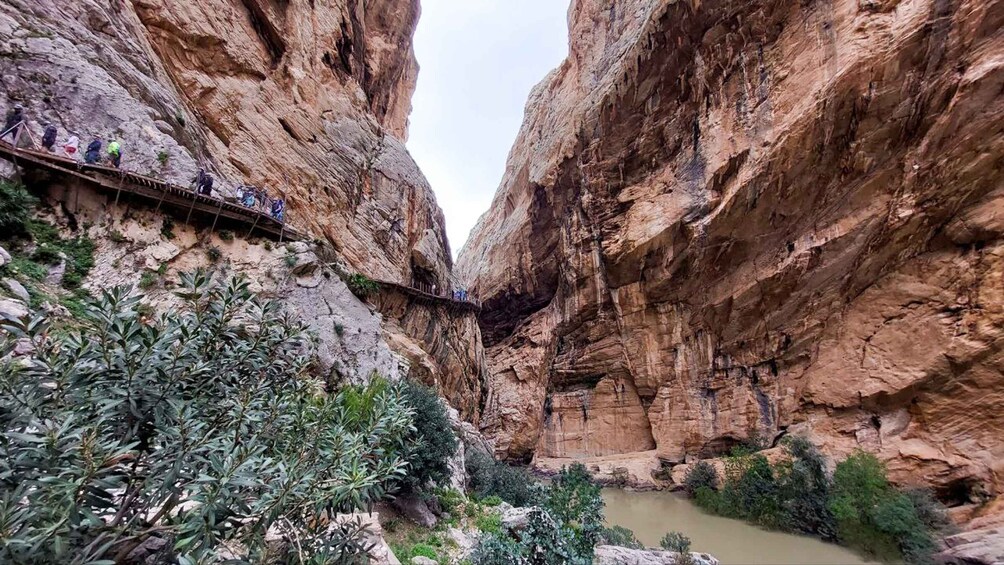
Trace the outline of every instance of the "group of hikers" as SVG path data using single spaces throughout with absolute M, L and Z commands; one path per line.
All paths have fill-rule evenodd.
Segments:
M 258 208 L 264 211 L 280 222 L 284 222 L 285 202 L 283 198 L 271 198 L 265 189 L 242 184 L 236 188 L 236 201 L 249 208 Z M 21 104 L 16 104 L 7 114 L 3 130 L 0 134 L 0 142 L 10 135 L 12 144 L 17 144 L 22 131 L 30 133 L 27 129 L 24 109 Z M 192 180 L 196 193 L 211 197 L 213 193 L 214 177 L 201 167 Z M 117 169 L 121 166 L 122 150 L 120 142 L 109 136 L 106 149 L 107 162 Z M 84 154 L 84 162 L 88 164 L 100 164 L 103 144 L 100 138 L 95 138 L 88 144 Z M 58 133 L 57 127 L 51 123 L 46 123 L 40 145 L 47 151 L 54 152 Z M 76 159 L 79 151 L 79 137 L 71 134 L 62 146 L 63 153 L 69 158 Z
M 12 143 L 16 143 L 22 131 L 26 131 L 30 136 L 30 131 L 26 129 L 26 122 L 23 105 L 16 104 L 7 114 L 3 130 L 0 134 L 0 141 L 9 136 Z M 120 167 L 122 155 L 121 145 L 114 137 L 109 137 L 106 151 L 107 162 L 116 168 Z M 101 161 L 102 141 L 98 138 L 94 138 L 88 145 L 84 154 L 84 161 L 88 164 L 96 164 Z M 51 123 L 46 123 L 40 145 L 47 151 L 54 152 L 58 131 L 57 127 Z M 62 146 L 64 154 L 74 159 L 79 151 L 79 137 L 71 134 Z

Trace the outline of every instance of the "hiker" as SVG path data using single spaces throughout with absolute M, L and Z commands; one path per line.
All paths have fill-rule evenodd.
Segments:
M 71 158 L 76 159 L 76 155 L 79 149 L 79 138 L 75 135 L 71 135 L 63 145 L 63 150 L 66 156 Z
M 243 197 L 241 201 L 241 204 L 249 208 L 253 208 L 255 204 L 255 189 L 252 185 L 246 188 L 243 194 Z
M 278 199 L 273 202 L 271 209 L 271 213 L 272 217 L 280 222 L 284 221 L 284 199 Z
M 85 163 L 90 164 L 96 164 L 100 159 L 100 155 L 102 144 L 99 139 L 94 139 L 89 144 L 85 153 Z
M 119 168 L 121 160 L 121 148 L 119 142 L 113 139 L 112 138 L 109 142 L 107 150 L 108 158 L 111 163 L 115 168 Z
M 42 144 L 43 148 L 51 152 L 53 151 L 53 148 L 56 141 L 57 133 L 57 127 L 49 122 L 45 127 L 42 139 Z
M 12 139 L 12 143 L 17 141 L 18 134 L 23 126 L 24 119 L 23 108 L 22 104 L 16 104 L 13 108 L 7 115 L 3 130 L 0 134 L 0 141 L 9 134 Z
M 192 181 L 195 186 L 195 191 L 200 194 L 207 195 L 211 195 L 214 180 L 212 176 L 206 172 L 204 168 L 200 168 L 196 175 Z
M 214 182 L 213 176 L 207 173 L 205 173 L 203 178 L 203 182 L 199 192 L 204 195 L 211 196 Z

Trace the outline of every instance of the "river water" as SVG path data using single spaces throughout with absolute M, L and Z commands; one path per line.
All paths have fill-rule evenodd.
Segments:
M 693 551 L 713 554 L 724 565 L 782 564 L 801 565 L 843 565 L 871 563 L 848 549 L 810 537 L 767 531 L 737 520 L 723 518 L 706 513 L 683 496 L 667 492 L 635 492 L 612 488 L 605 488 L 602 495 L 606 505 L 604 510 L 608 525 L 619 525 L 633 530 L 637 538 L 648 547 L 657 547 L 664 534 L 670 531 L 678 531 L 691 538 Z

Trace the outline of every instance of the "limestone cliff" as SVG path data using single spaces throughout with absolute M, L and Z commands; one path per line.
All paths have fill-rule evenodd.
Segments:
M 186 185 L 201 165 L 217 176 L 216 190 L 228 196 L 238 183 L 251 183 L 287 197 L 287 220 L 335 249 L 324 260 L 338 259 L 346 270 L 393 282 L 449 285 L 451 262 L 443 215 L 427 182 L 403 145 L 418 68 L 411 45 L 420 10 L 418 0 L 337 0 L 329 2 L 270 0 L 81 0 L 69 3 L 52 0 L 10 0 L 0 3 L 0 107 L 23 103 L 36 139 L 48 121 L 59 127 L 59 142 L 76 133 L 84 146 L 95 137 L 123 142 L 123 168 Z M 86 285 L 90 288 L 138 281 L 143 273 L 165 269 L 169 272 L 206 264 L 205 249 L 216 246 L 222 253 L 224 265 L 257 278 L 257 290 L 277 293 L 321 335 L 324 367 L 345 378 L 367 378 L 372 371 L 395 375 L 408 372 L 431 384 L 438 383 L 467 419 L 477 421 L 481 381 L 478 328 L 469 317 L 442 316 L 407 301 L 395 303 L 389 316 L 378 317 L 348 293 L 338 280 L 318 279 L 325 266 L 302 256 L 309 251 L 263 250 L 262 242 L 223 242 L 215 235 L 178 224 L 177 239 L 166 241 L 157 227 L 162 223 L 124 201 L 120 209 L 111 209 L 111 201 L 84 190 L 83 202 L 56 208 L 62 225 L 102 241 L 98 267 Z M 33 187 L 54 197 L 83 190 L 39 177 Z M 306 262 L 307 276 L 291 276 L 283 263 L 287 255 Z M 125 237 L 121 242 L 106 240 L 110 229 Z
M 375 277 L 406 281 L 412 276 L 411 253 L 428 229 L 434 232 L 439 254 L 434 278 L 445 279 L 449 258 L 442 214 L 427 183 L 403 146 L 417 70 L 410 42 L 420 12 L 417 0 L 294 2 L 263 0 L 214 0 L 191 2 L 164 0 L 85 0 L 69 3 L 46 0 L 11 0 L 0 5 L 0 102 L 5 107 L 15 101 L 23 103 L 36 133 L 47 120 L 59 126 L 62 138 L 74 131 L 85 145 L 92 137 L 116 136 L 123 142 L 125 168 L 187 183 L 200 164 L 215 172 L 224 191 L 244 181 L 287 196 L 290 221 L 332 242 L 350 265 Z
M 598 456 L 654 449 L 668 463 L 718 455 L 755 430 L 770 439 L 794 431 L 811 435 L 833 457 L 859 447 L 879 454 L 899 482 L 934 485 L 943 501 L 962 505 L 1004 490 L 1004 85 L 1004 1 L 971 0 L 643 1 L 575 0 L 569 12 L 570 54 L 533 92 L 496 198 L 460 255 L 458 269 L 485 305 L 481 318 L 491 385 L 482 424 L 509 458 Z

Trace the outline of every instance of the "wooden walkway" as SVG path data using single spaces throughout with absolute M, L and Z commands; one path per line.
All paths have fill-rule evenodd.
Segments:
M 47 152 L 20 148 L 0 141 L 0 157 L 20 167 L 46 171 L 60 176 L 77 178 L 108 192 L 115 192 L 116 203 L 123 194 L 136 196 L 155 204 L 157 208 L 166 207 L 186 216 L 186 221 L 196 214 L 206 221 L 212 220 L 214 229 L 218 220 L 223 219 L 248 226 L 248 237 L 255 232 L 284 241 L 309 239 L 307 235 L 284 222 L 280 222 L 264 211 L 246 207 L 238 203 L 200 194 L 191 189 L 172 184 L 147 176 L 102 165 L 83 163 Z
M 17 149 L 8 143 L 0 142 L 0 157 L 9 161 L 20 167 L 41 170 L 57 175 L 79 179 L 91 184 L 108 193 L 114 192 L 117 203 L 122 194 L 136 196 L 156 204 L 156 208 L 166 207 L 189 218 L 196 214 L 207 220 L 212 219 L 213 227 L 217 226 L 217 220 L 223 219 L 250 227 L 248 234 L 256 231 L 281 240 L 307 240 L 308 236 L 285 223 L 280 222 L 261 210 L 249 208 L 237 203 L 199 194 L 193 190 L 175 185 L 147 176 L 102 165 L 87 164 L 46 152 L 28 149 Z M 389 281 L 375 280 L 380 286 L 402 293 L 420 304 L 445 306 L 452 311 L 479 313 L 481 309 L 480 303 L 474 299 L 461 300 L 434 292 L 431 286 L 420 285 L 415 287 Z
M 442 305 L 452 310 L 464 312 L 470 312 L 479 313 L 481 310 L 481 304 L 475 299 L 469 297 L 465 300 L 461 300 L 455 299 L 448 295 L 443 295 L 432 292 L 432 288 L 422 285 L 416 287 L 403 285 L 403 284 L 380 280 L 375 280 L 382 288 L 386 287 L 406 295 L 415 301 L 416 303 L 428 305 Z

